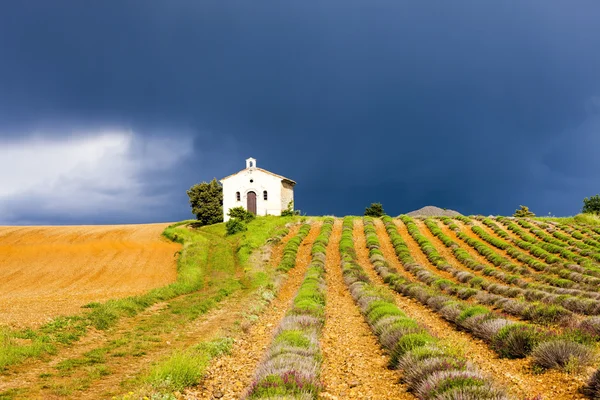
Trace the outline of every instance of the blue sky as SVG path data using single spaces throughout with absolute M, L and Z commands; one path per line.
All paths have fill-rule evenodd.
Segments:
M 191 217 L 185 190 L 197 182 L 223 177 L 243 168 L 245 157 L 257 157 L 259 166 L 296 180 L 296 206 L 308 214 L 361 214 L 367 204 L 378 200 L 393 215 L 431 204 L 454 209 L 466 214 L 510 214 L 522 203 L 538 214 L 571 215 L 580 211 L 583 198 L 600 192 L 600 3 L 593 1 L 384 1 L 110 1 L 3 2 L 0 6 L 0 224 L 128 223 L 178 220 Z

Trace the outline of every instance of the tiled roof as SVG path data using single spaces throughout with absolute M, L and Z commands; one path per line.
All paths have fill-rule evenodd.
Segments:
M 232 177 L 241 173 L 249 170 L 252 169 L 263 172 L 270 175 L 274 176 L 295 186 L 296 182 L 290 179 L 285 177 L 257 167 L 253 167 L 255 168 L 247 168 L 242 170 L 238 172 L 225 177 L 220 180 L 221 182 Z

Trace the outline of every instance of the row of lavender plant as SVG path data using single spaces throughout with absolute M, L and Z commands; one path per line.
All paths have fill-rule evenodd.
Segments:
M 466 293 L 474 297 L 477 302 L 486 305 L 492 305 L 511 315 L 540 324 L 557 323 L 571 323 L 573 312 L 567 310 L 560 306 L 546 304 L 538 302 L 528 302 L 515 298 L 521 293 L 519 288 L 497 284 L 483 278 L 474 275 L 467 271 L 453 267 L 445 258 L 438 253 L 434 245 L 422 234 L 417 226 L 410 217 L 401 215 L 401 219 L 406 226 L 409 233 L 421 248 L 431 263 L 439 269 L 451 273 L 461 284 L 442 280 L 433 283 L 445 292 L 463 298 L 468 298 L 461 295 Z M 496 272 L 493 268 L 480 266 L 483 272 L 492 275 Z M 434 235 L 440 236 L 440 232 L 434 231 Z M 450 246 L 458 246 L 453 241 L 451 245 L 446 241 Z M 430 225 L 435 223 L 429 221 Z
M 576 247 L 569 249 L 564 241 L 549 234 L 540 229 L 535 225 L 526 219 L 522 218 L 515 219 L 519 225 L 526 229 L 544 242 L 543 244 L 549 249 L 547 250 L 560 255 L 561 257 L 569 261 L 576 261 L 582 257 L 570 250 L 573 250 L 579 252 L 580 249 Z M 598 260 L 591 256 L 592 259 Z M 598 256 L 599 260 L 600 256 Z
M 600 235 L 597 235 L 593 230 L 586 226 L 580 225 L 571 225 L 555 221 L 547 221 L 548 224 L 551 224 L 555 227 L 563 231 L 574 238 L 580 240 L 586 244 L 596 247 L 600 247 Z
M 397 307 L 392 296 L 370 281 L 367 274 L 357 262 L 353 237 L 353 217 L 344 218 L 342 237 L 340 244 L 341 263 L 344 279 L 353 297 L 371 328 L 378 338 L 382 346 L 390 355 L 390 365 L 403 371 L 403 380 L 411 391 L 420 399 L 507 399 L 506 394 L 487 377 L 478 371 L 477 367 L 452 351 L 439 345 L 438 339 L 431 335 L 425 327 L 409 317 Z M 383 254 L 379 251 L 376 235 L 367 234 L 367 241 L 371 259 L 382 260 Z M 373 227 L 371 218 L 365 218 L 365 232 Z
M 512 239 L 509 235 L 490 219 L 484 218 L 482 222 L 504 240 L 499 239 L 488 234 L 481 227 L 473 227 L 472 230 L 485 241 L 496 247 L 504 250 L 513 257 L 531 266 L 537 270 L 552 273 L 561 277 L 558 281 L 556 278 L 548 278 L 554 281 L 554 286 L 547 286 L 535 285 L 539 289 L 545 291 L 563 295 L 572 295 L 592 299 L 600 299 L 600 294 L 595 290 L 585 290 L 575 289 L 579 284 L 573 280 L 582 281 L 580 274 L 569 270 L 563 269 L 559 261 L 552 264 L 546 264 L 522 252 L 510 243 L 523 242 L 517 239 Z
M 570 324 L 572 322 L 571 315 L 567 310 L 581 313 L 582 305 L 578 308 L 571 304 L 568 300 L 573 300 L 574 296 L 559 296 L 536 289 L 540 288 L 551 289 L 551 287 L 525 282 L 521 280 L 515 281 L 510 279 L 501 271 L 494 270 L 483 266 L 474 259 L 455 242 L 446 235 L 433 220 L 426 220 L 425 223 L 429 230 L 446 246 L 452 250 L 455 256 L 462 264 L 475 271 L 481 271 L 485 274 L 501 279 L 510 284 L 524 284 L 519 287 L 494 283 L 480 277 L 475 277 L 471 274 L 465 273 L 456 276 L 462 281 L 472 286 L 479 286 L 483 289 L 498 296 L 492 296 L 480 294 L 475 298 L 483 304 L 492 304 L 509 313 L 530 320 L 543 323 L 562 322 Z M 508 300 L 504 297 L 524 299 L 528 301 Z M 552 307 L 547 304 L 554 304 L 562 307 Z M 580 300 L 587 305 L 586 300 Z
M 312 259 L 301 285 L 293 301 L 292 306 L 280 323 L 269 348 L 262 362 L 257 369 L 254 380 L 246 395 L 246 399 L 270 399 L 277 398 L 316 399 L 321 388 L 320 380 L 321 356 L 319 340 L 324 322 L 324 313 L 326 289 L 324 277 L 325 271 L 325 253 L 334 222 L 333 218 L 327 218 L 323 223 L 320 232 L 311 249 Z
M 569 269 L 565 269 L 563 264 L 546 264 L 527 255 L 497 239 L 489 236 L 481 237 L 486 233 L 479 227 L 473 225 L 470 229 L 484 240 L 488 239 L 493 246 L 504 249 L 513 257 L 539 272 L 543 271 L 556 275 L 556 277 L 542 273 L 534 274 L 525 267 L 513 263 L 509 260 L 497 254 L 484 243 L 470 237 L 461 231 L 459 227 L 448 219 L 441 220 L 456 232 L 457 236 L 493 264 L 506 270 L 513 271 L 517 277 L 525 275 L 538 282 L 559 288 L 576 288 L 593 293 L 595 292 L 595 288 L 591 286 L 590 279 L 597 279 L 584 276 L 579 271 L 583 269 L 578 266 L 569 266 Z M 516 245 L 528 251 L 536 257 L 548 256 L 545 261 L 555 263 L 561 260 L 555 256 L 547 253 L 543 249 L 524 241 L 512 240 Z M 527 286 L 527 282 L 520 280 L 515 280 L 515 284 L 523 288 Z M 538 286 L 539 289 L 553 291 L 549 286 Z
M 600 262 L 600 243 L 588 240 L 586 241 L 581 240 L 581 235 L 577 238 L 572 235 L 576 232 L 572 230 L 569 234 L 563 233 L 557 224 L 531 220 L 531 223 L 544 230 L 555 238 L 568 245 L 583 256 L 590 258 L 597 262 Z
M 306 237 L 310 231 L 311 225 L 307 223 L 303 223 L 299 229 L 298 233 L 292 238 L 288 241 L 284 247 L 283 252 L 282 258 L 279 264 L 276 269 L 281 272 L 287 272 L 295 266 L 296 262 L 296 258 L 298 250 L 302 242 Z
M 600 247 L 600 228 L 595 228 L 593 229 L 590 227 L 582 225 L 573 226 L 557 223 L 556 224 L 557 226 L 574 237 L 581 240 L 585 243 L 593 246 Z M 593 230 L 596 229 L 597 231 Z
M 595 271 L 600 274 L 600 268 L 597 266 L 600 261 L 600 249 L 586 244 L 581 241 L 576 239 L 571 236 L 558 232 L 556 228 L 546 223 L 530 220 L 521 220 L 522 227 L 527 229 L 548 245 L 558 250 L 563 258 L 568 261 L 574 261 L 578 262 L 587 259 L 591 260 L 596 266 Z
M 428 286 L 410 280 L 388 264 L 385 259 L 371 258 L 374 268 L 387 284 L 399 293 L 415 299 L 441 315 L 442 317 L 475 336 L 483 340 L 502 357 L 521 358 L 531 354 L 535 364 L 543 368 L 563 368 L 573 364 L 587 364 L 591 357 L 591 351 L 587 344 L 591 341 L 590 337 L 579 331 L 571 331 L 559 336 L 555 331 L 546 329 L 528 324 L 511 321 L 481 305 L 473 305 L 442 293 L 436 287 Z M 414 261 L 392 218 L 386 216 L 382 218 L 397 256 L 405 269 L 415 276 L 421 276 L 432 283 L 436 278 L 429 277 L 431 273 Z
M 597 300 L 576 297 L 579 291 L 568 289 L 561 289 L 533 283 L 529 283 L 522 287 L 514 287 L 489 283 L 484 280 L 479 282 L 484 289 L 490 292 L 506 296 L 523 298 L 528 301 L 513 302 L 507 303 L 503 300 L 478 296 L 479 301 L 486 303 L 500 301 L 504 304 L 499 308 L 509 311 L 508 308 L 521 309 L 517 313 L 509 312 L 512 314 L 525 316 L 532 315 L 542 322 L 561 322 L 572 327 L 574 321 L 564 309 L 583 315 L 596 315 L 599 305 Z M 458 259 L 462 261 L 469 261 L 461 259 L 462 254 L 457 254 L 458 245 L 445 235 L 433 221 L 427 220 L 426 224 L 432 233 L 436 236 L 447 246 L 453 249 Z M 593 328 L 597 325 L 600 329 L 600 317 L 591 317 L 578 322 L 577 327 L 600 339 L 600 332 Z M 549 307 L 540 307 L 538 303 L 532 302 L 540 302 L 544 304 L 553 304 L 563 308 Z M 465 265 L 473 265 L 473 262 L 466 262 Z M 555 293 L 551 293 L 551 289 L 556 289 Z M 470 278 L 466 275 L 465 280 Z
M 482 228 L 478 226 L 471 227 L 471 230 L 486 242 L 497 248 L 504 250 L 512 257 L 532 267 L 537 271 L 550 273 L 561 277 L 557 278 L 542 274 L 533 276 L 537 281 L 548 282 L 551 286 L 536 284 L 535 285 L 539 290 L 554 293 L 568 294 L 580 296 L 597 300 L 600 296 L 595 290 L 584 290 L 592 283 L 577 283 L 589 279 L 576 272 L 562 268 L 562 264 L 553 260 L 555 264 L 546 264 L 519 250 L 509 243 L 519 242 L 520 247 L 532 249 L 533 246 L 528 245 L 521 241 L 509 238 L 507 233 L 500 228 L 489 219 L 483 219 L 482 222 L 489 227 L 499 236 L 509 241 L 507 242 L 490 235 Z M 574 288 L 570 293 L 558 289 L 561 288 Z M 520 285 L 520 287 L 531 287 L 532 283 Z M 541 255 L 534 251 L 535 256 Z M 583 287 L 583 289 L 574 289 L 578 287 Z M 555 258 L 552 254 L 548 256 Z
M 571 276 L 579 282 L 594 286 L 600 283 L 600 270 L 597 264 L 586 258 L 573 253 L 561 246 L 556 245 L 555 243 L 545 242 L 534 237 L 528 234 L 517 224 L 505 217 L 498 217 L 495 219 L 523 240 L 514 243 L 527 250 L 535 256 L 545 258 L 548 263 L 558 263 L 567 270 L 574 272 L 576 274 L 569 274 L 565 271 L 561 276 Z M 561 258 L 569 261 L 573 261 L 577 264 L 566 262 L 561 262 Z M 556 240 L 549 235 L 545 237 L 550 240 Z M 555 256 L 550 260 L 548 253 Z M 539 234 L 544 234 L 537 230 Z M 582 276 L 580 275 L 590 275 L 588 276 Z

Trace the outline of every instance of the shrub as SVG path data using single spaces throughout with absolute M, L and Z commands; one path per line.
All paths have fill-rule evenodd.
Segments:
M 240 207 L 236 207 L 229 209 L 228 214 L 229 217 L 233 219 L 238 219 L 247 223 L 248 222 L 252 221 L 255 217 L 256 216 L 252 213 L 243 208 L 244 207 L 238 206 Z
M 532 353 L 533 362 L 537 365 L 544 368 L 561 368 L 569 370 L 577 369 L 588 364 L 592 359 L 592 350 L 588 347 L 584 345 L 570 341 L 562 340 L 557 340 L 542 343 L 535 348 Z
M 424 380 L 431 374 L 438 371 L 453 370 L 463 370 L 467 368 L 467 364 L 465 360 L 459 359 L 458 360 L 454 357 L 448 356 L 441 356 L 437 357 L 432 357 L 421 361 L 409 366 L 404 371 L 403 380 L 409 387 L 414 388 Z
M 431 374 L 418 385 L 415 389 L 417 396 L 422 399 L 437 399 L 441 394 L 456 390 L 469 387 L 481 387 L 486 385 L 485 379 L 483 377 L 480 373 L 473 371 L 449 370 L 447 371 L 438 371 Z
M 489 385 L 485 385 L 481 386 L 467 386 L 454 388 L 441 394 L 441 395 L 435 397 L 436 400 L 508 400 L 509 398 L 505 393 L 500 390 Z
M 511 358 L 523 358 L 529 354 L 546 336 L 544 332 L 539 328 L 533 326 L 520 323 L 516 323 L 505 326 L 499 330 L 492 340 L 492 346 L 497 353 L 502 357 Z
M 596 195 L 592 196 L 589 198 L 586 197 L 583 201 L 584 205 L 582 211 L 585 214 L 600 214 L 600 195 Z
M 229 220 L 228 220 L 226 224 L 226 234 L 228 235 L 232 235 L 237 233 L 242 232 L 247 230 L 247 227 L 243 220 L 238 219 L 234 218 Z
M 396 367 L 400 359 L 409 351 L 422 346 L 429 344 L 435 343 L 436 339 L 424 331 L 423 333 L 418 333 L 408 334 L 400 338 L 396 344 L 392 352 L 391 357 L 390 364 L 392 367 Z
M 370 324 L 372 325 L 377 322 L 377 320 L 383 317 L 392 316 L 397 316 L 404 317 L 405 315 L 398 307 L 391 303 L 385 303 L 381 304 L 374 308 L 368 313 L 367 318 Z
M 293 200 L 289 202 L 286 209 L 281 212 L 281 216 L 293 216 L 300 215 L 300 211 L 298 210 L 294 210 L 294 202 Z
M 581 331 L 588 333 L 593 336 L 600 336 L 600 317 L 596 316 L 592 317 L 582 320 L 580 323 L 578 327 Z
M 517 209 L 513 215 L 513 217 L 535 217 L 535 214 L 529 210 L 530 209 L 526 206 L 521 205 L 519 209 Z
M 364 214 L 365 216 L 376 217 L 381 217 L 386 214 L 385 213 L 383 207 L 381 203 L 373 203 L 368 207 L 366 208 Z
M 500 330 L 506 326 L 512 324 L 512 322 L 508 320 L 501 318 L 495 318 L 483 321 L 479 324 L 473 327 L 473 331 L 474 335 L 490 343 Z
M 477 305 L 473 306 L 470 306 L 464 309 L 459 315 L 456 320 L 457 323 L 461 323 L 465 321 L 467 319 L 474 316 L 484 314 L 488 314 L 491 312 L 485 307 Z
M 600 399 L 600 369 L 594 372 L 583 389 L 584 394 L 588 396 L 593 399 Z

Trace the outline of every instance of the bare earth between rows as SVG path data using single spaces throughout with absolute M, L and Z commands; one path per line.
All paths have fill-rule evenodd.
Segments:
M 327 250 L 326 267 L 327 296 L 326 311 L 326 320 L 321 343 L 324 360 L 322 368 L 322 379 L 325 389 L 321 394 L 321 398 L 338 399 L 350 398 L 378 400 L 389 399 L 414 399 L 399 382 L 399 372 L 387 369 L 388 359 L 353 300 L 343 280 L 340 262 L 339 248 L 342 226 L 342 220 L 336 220 Z
M 287 277 L 280 289 L 276 299 L 272 302 L 254 325 L 250 327 L 247 333 L 234 344 L 230 354 L 219 358 L 210 366 L 203 381 L 198 388 L 187 392 L 186 397 L 190 399 L 205 399 L 220 398 L 224 400 L 242 399 L 244 392 L 252 382 L 256 369 L 263 357 L 273 337 L 273 333 L 289 308 L 294 297 L 303 279 L 311 259 L 311 248 L 314 241 L 319 234 L 322 223 L 316 222 L 312 224 L 310 232 L 300 246 L 296 260 L 296 266 L 287 273 Z

